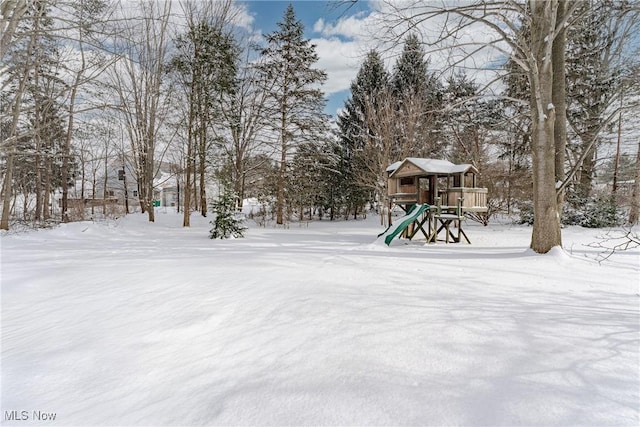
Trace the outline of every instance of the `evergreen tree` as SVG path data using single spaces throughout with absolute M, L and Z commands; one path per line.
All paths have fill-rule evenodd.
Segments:
M 530 106 L 525 101 L 529 96 L 530 89 L 527 76 L 511 56 L 505 65 L 506 73 L 503 78 L 505 85 L 503 104 L 503 114 L 507 133 L 513 136 L 510 140 L 503 144 L 503 149 L 500 154 L 501 157 L 509 157 L 519 164 L 523 164 L 530 156 L 531 125 Z
M 514 56 L 508 58 L 503 79 L 505 86 L 502 102 L 502 117 L 503 121 L 501 137 L 497 140 L 495 146 L 498 150 L 498 159 L 502 160 L 505 164 L 502 170 L 502 181 L 504 186 L 501 197 L 507 212 L 512 213 L 514 207 L 520 206 L 522 212 L 523 202 L 532 200 L 531 173 L 531 115 L 530 106 L 527 101 L 530 96 L 530 88 L 527 74 L 516 62 Z M 530 38 L 528 20 L 520 20 L 520 37 L 528 40 Z M 530 214 L 533 224 L 533 207 L 530 202 L 524 209 L 526 215 Z
M 593 181 L 596 175 L 597 152 L 602 142 L 601 136 L 607 121 L 607 110 L 616 98 L 620 88 L 620 77 L 623 46 L 627 38 L 625 32 L 631 31 L 630 23 L 623 15 L 618 4 L 606 2 L 583 2 L 576 13 L 583 17 L 579 25 L 573 26 L 568 34 L 567 53 L 567 94 L 569 102 L 567 116 L 573 130 L 578 137 L 568 147 L 573 153 L 573 159 L 583 158 L 578 176 L 575 190 L 577 198 L 588 198 L 591 193 Z
M 364 150 L 370 139 L 375 137 L 374 132 L 368 124 L 370 120 L 367 116 L 371 113 L 371 109 L 378 109 L 380 96 L 389 90 L 389 77 L 378 51 L 372 50 L 367 55 L 351 85 L 351 96 L 345 103 L 345 110 L 339 114 L 337 122 L 340 131 L 339 138 L 339 144 L 334 148 L 339 158 L 337 168 L 340 174 L 339 181 L 334 192 L 334 197 L 343 199 L 347 217 L 349 212 L 357 212 L 370 198 L 371 186 L 359 174 L 365 167 Z
M 396 126 L 397 130 L 397 137 L 395 153 L 396 161 L 408 156 L 421 157 L 441 157 L 444 153 L 444 148 L 437 136 L 440 125 L 443 95 L 442 86 L 436 77 L 428 71 L 429 63 L 417 34 L 410 34 L 405 41 L 403 51 L 396 63 L 392 74 L 391 83 L 398 113 Z
M 492 130 L 496 128 L 499 121 L 500 107 L 496 101 L 480 99 L 478 85 L 473 81 L 468 79 L 465 73 L 461 72 L 451 75 L 447 82 L 445 93 L 445 103 L 449 106 L 444 117 L 444 131 L 449 143 L 449 159 L 455 163 L 471 163 L 482 173 L 489 160 L 489 146 Z
M 258 66 L 269 97 L 267 107 L 273 131 L 277 136 L 277 146 L 280 155 L 277 182 L 276 207 L 276 224 L 283 224 L 285 220 L 285 207 L 287 203 L 288 163 L 297 146 L 307 141 L 318 140 L 318 136 L 326 134 L 327 119 L 323 112 L 325 101 L 322 91 L 318 88 L 327 78 L 326 73 L 312 66 L 319 60 L 314 45 L 303 37 L 303 25 L 295 16 L 293 6 L 289 5 L 285 12 L 283 21 L 278 23 L 279 29 L 266 36 L 267 45 L 263 50 Z
M 230 189 L 228 185 L 224 185 L 222 194 L 210 205 L 215 216 L 214 220 L 210 222 L 213 226 L 210 232 L 210 239 L 226 239 L 232 237 L 238 238 L 243 237 L 247 227 L 242 226 L 243 220 L 235 211 L 236 201 L 237 195 Z

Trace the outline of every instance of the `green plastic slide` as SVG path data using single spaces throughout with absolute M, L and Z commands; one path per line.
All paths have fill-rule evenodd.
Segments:
M 414 205 L 409 211 L 406 215 L 398 219 L 395 223 L 390 226 L 382 233 L 377 237 L 379 238 L 384 237 L 384 241 L 386 245 L 390 245 L 391 241 L 402 232 L 423 213 L 429 209 L 431 205 L 425 204 L 419 205 Z

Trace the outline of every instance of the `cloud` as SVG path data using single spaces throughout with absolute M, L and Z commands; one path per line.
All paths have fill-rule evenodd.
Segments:
M 318 19 L 313 26 L 314 32 L 319 33 L 321 37 L 314 38 L 310 41 L 316 45 L 316 51 L 319 57 L 318 67 L 326 71 L 328 75 L 328 79 L 323 88 L 326 94 L 329 95 L 350 89 L 350 84 L 355 78 L 366 53 L 375 48 L 380 48 L 380 43 L 374 35 L 377 18 L 373 12 L 359 12 L 350 16 L 344 16 L 333 22 L 328 22 L 323 18 Z
M 250 14 L 246 4 L 238 2 L 233 2 L 234 12 L 234 23 L 235 25 L 248 31 L 253 31 L 255 23 L 255 17 Z
M 313 27 L 313 31 L 317 33 L 322 33 L 323 29 L 325 25 L 325 22 L 323 18 L 320 18 L 315 22 Z
M 365 41 L 370 34 L 367 29 L 371 23 L 372 19 L 372 14 L 366 14 L 362 12 L 347 17 L 343 17 L 334 23 L 330 23 L 321 18 L 317 20 L 313 27 L 314 31 L 321 34 L 326 37 L 333 37 L 337 36 L 343 39 L 356 40 Z
M 326 71 L 328 75 L 328 79 L 323 88 L 327 95 L 349 89 L 351 82 L 355 77 L 359 69 L 363 56 L 362 46 L 358 42 L 341 40 L 335 37 L 330 38 L 322 38 L 312 39 L 311 42 L 316 45 L 316 51 L 319 57 L 317 67 Z

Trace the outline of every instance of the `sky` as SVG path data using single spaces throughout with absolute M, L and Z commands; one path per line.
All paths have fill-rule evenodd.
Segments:
M 297 17 L 304 25 L 306 38 L 314 44 L 319 58 L 317 67 L 327 72 L 328 79 L 323 88 L 328 100 L 325 112 L 335 117 L 350 94 L 349 88 L 367 52 L 373 49 L 378 50 L 390 71 L 402 48 L 402 43 L 396 40 L 386 44 L 380 40 L 387 30 L 394 11 L 392 3 L 381 0 L 362 1 L 299 1 L 255 0 L 237 2 L 245 8 L 245 24 L 255 35 L 268 34 L 277 29 L 277 23 L 282 21 L 287 5 L 292 3 Z M 462 69 L 481 86 L 495 80 L 496 67 L 504 61 L 504 50 L 494 49 L 503 43 L 496 43 L 496 34 L 481 24 L 471 24 L 460 32 L 456 41 L 461 46 L 472 46 L 469 51 L 442 49 L 435 48 L 431 50 L 425 46 L 425 51 L 433 71 L 442 71 L 440 78 L 444 80 L 453 69 L 451 64 L 456 63 L 455 70 Z M 448 25 L 444 17 L 438 17 L 419 27 L 419 35 L 424 40 L 440 37 L 442 26 Z M 429 3 L 416 2 L 412 8 L 430 8 Z
M 277 30 L 277 23 L 282 21 L 285 10 L 289 4 L 293 5 L 297 18 L 304 24 L 305 37 L 315 44 L 319 59 L 317 67 L 327 72 L 328 79 L 323 88 L 328 101 L 324 112 L 335 117 L 338 110 L 344 106 L 344 102 L 350 96 L 349 85 L 356 75 L 364 54 L 372 46 L 372 42 L 365 32 L 360 32 L 361 25 L 374 13 L 374 2 L 360 1 L 347 4 L 333 1 L 291 1 L 258 0 L 239 2 L 245 6 L 252 28 L 261 34 L 267 34 Z

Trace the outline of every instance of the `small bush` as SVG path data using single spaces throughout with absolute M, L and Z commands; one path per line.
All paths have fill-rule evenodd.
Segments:
M 568 226 L 577 225 L 581 225 L 585 220 L 584 207 L 584 203 L 578 203 L 574 200 L 568 200 L 565 204 L 564 202 L 562 217 L 562 225 Z
M 590 199 L 586 204 L 583 211 L 584 219 L 580 225 L 587 228 L 598 228 L 613 227 L 621 225 L 623 221 L 622 214 L 619 209 L 613 196 L 597 196 Z
M 570 199 L 564 204 L 562 218 L 562 225 L 568 226 L 573 225 L 578 225 L 587 228 L 602 228 L 619 226 L 624 222 L 622 213 L 618 208 L 613 196 L 597 196 L 588 198 L 574 198 Z M 519 206 L 519 215 L 518 224 L 524 224 L 533 225 L 534 219 L 533 203 L 529 202 L 522 202 Z
M 247 228 L 242 225 L 244 219 L 241 213 L 237 213 L 235 209 L 236 198 L 232 191 L 226 188 L 216 201 L 212 203 L 211 208 L 216 218 L 210 222 L 214 227 L 210 230 L 210 238 L 214 239 L 218 238 L 225 239 L 232 237 L 238 238 L 243 236 Z
M 533 225 L 534 221 L 534 214 L 533 203 L 529 201 L 525 201 L 527 202 L 522 202 L 518 204 L 519 216 L 517 221 L 517 224 Z

